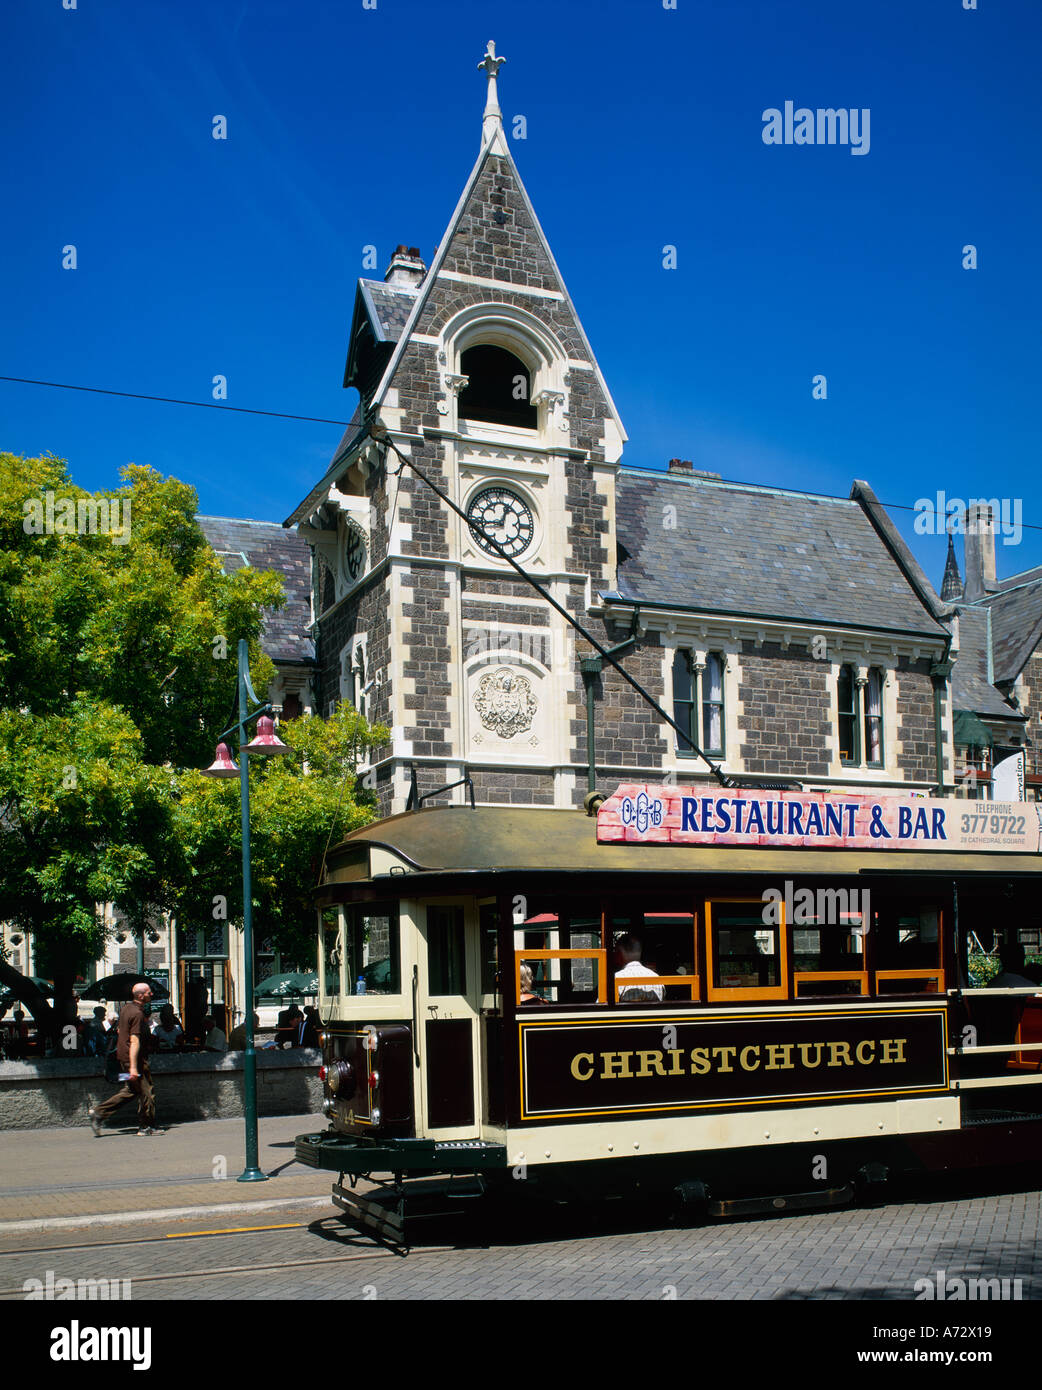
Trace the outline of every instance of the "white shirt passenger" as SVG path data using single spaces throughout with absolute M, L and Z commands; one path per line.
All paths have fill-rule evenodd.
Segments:
M 626 965 L 615 972 L 616 981 L 623 978 L 658 979 L 658 974 L 638 961 L 631 961 Z M 641 986 L 646 989 L 660 1002 L 664 999 L 664 988 L 660 986 Z M 620 991 L 619 1002 L 626 1002 L 626 995 L 632 991 L 627 989 Z

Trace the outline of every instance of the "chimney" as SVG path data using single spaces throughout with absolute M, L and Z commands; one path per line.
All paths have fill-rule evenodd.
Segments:
M 966 515 L 965 548 L 966 578 L 964 596 L 969 602 L 983 597 L 996 583 L 994 516 L 989 503 L 974 501 L 968 507 Z
M 675 458 L 668 460 L 668 473 L 713 480 L 721 480 L 721 475 L 714 471 L 694 468 L 692 461 Z
M 385 282 L 396 287 L 416 288 L 422 283 L 428 270 L 418 248 L 398 244 L 384 277 Z

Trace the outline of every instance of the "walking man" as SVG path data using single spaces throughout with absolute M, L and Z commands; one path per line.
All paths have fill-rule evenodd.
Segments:
M 134 1099 L 138 1104 L 139 1136 L 154 1135 L 155 1100 L 148 1061 L 151 1039 L 145 1008 L 152 995 L 151 987 L 142 981 L 133 987 L 131 1000 L 121 1011 L 118 1023 L 117 1057 L 121 1089 L 101 1104 L 87 1112 L 95 1137 L 99 1137 L 102 1124 L 121 1106 Z

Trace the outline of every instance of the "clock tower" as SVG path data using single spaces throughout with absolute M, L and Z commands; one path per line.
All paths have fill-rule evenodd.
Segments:
M 312 544 L 314 621 L 321 713 L 346 698 L 372 721 L 390 725 L 393 737 L 370 771 L 384 814 L 404 810 L 414 767 L 421 795 L 469 776 L 478 802 L 570 806 L 581 803 L 586 787 L 584 688 L 574 631 L 503 559 L 490 537 L 603 641 L 618 640 L 591 611 L 596 593 L 615 587 L 615 476 L 625 439 L 623 427 L 512 156 L 498 102 L 497 81 L 503 60 L 491 41 L 479 67 L 488 83 L 479 155 L 429 267 L 416 247 L 398 246 L 383 281 L 363 279 L 358 283 L 344 382 L 359 391 L 360 405 L 325 475 L 288 520 Z M 374 424 L 462 509 L 466 522 L 371 432 Z M 459 786 L 437 799 L 462 801 Z

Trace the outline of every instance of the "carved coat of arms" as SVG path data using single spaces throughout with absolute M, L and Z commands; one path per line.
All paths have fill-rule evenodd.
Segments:
M 528 679 L 506 668 L 499 668 L 494 672 L 487 674 L 480 680 L 474 700 L 474 705 L 483 726 L 506 740 L 530 729 L 539 704 Z

